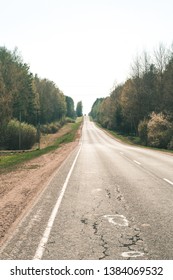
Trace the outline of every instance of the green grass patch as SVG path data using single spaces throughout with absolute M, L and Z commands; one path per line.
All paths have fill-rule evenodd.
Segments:
M 78 123 L 72 123 L 71 126 L 71 131 L 62 136 L 57 139 L 56 140 L 53 145 L 47 147 L 39 150 L 30 151 L 21 153 L 12 153 L 8 155 L 0 156 L 0 170 L 1 172 L 10 171 L 12 170 L 20 164 L 40 156 L 46 154 L 59 148 L 61 144 L 68 143 L 74 141 L 76 136 L 76 133 L 79 128 L 81 124 L 81 121 L 76 122 Z
M 67 143 L 71 142 L 75 140 L 75 136 L 77 131 L 79 128 L 81 124 L 81 121 L 79 121 L 75 123 L 72 123 L 71 127 L 71 131 L 62 136 L 55 141 L 55 146 L 58 146 L 63 143 Z
M 123 135 L 117 132 L 108 130 L 106 128 L 106 131 L 116 138 L 128 144 L 132 144 L 130 145 L 134 144 L 134 143 L 131 136 L 129 136 Z M 134 137 L 133 138 L 134 140 Z
M 117 132 L 113 131 L 106 130 L 108 131 L 108 132 L 116 138 L 124 142 L 125 143 L 132 145 L 140 145 L 141 147 L 141 142 L 140 138 L 136 136 L 124 135 L 121 134 Z
M 81 123 L 83 120 L 83 116 L 79 117 L 76 118 L 76 123 Z

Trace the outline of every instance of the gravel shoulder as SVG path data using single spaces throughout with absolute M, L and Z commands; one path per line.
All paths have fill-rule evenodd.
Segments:
M 9 236 L 17 226 L 19 222 L 22 218 L 32 206 L 35 201 L 40 193 L 41 193 L 53 174 L 78 144 L 80 137 L 81 133 L 81 129 L 79 129 L 75 141 L 67 144 L 63 144 L 60 148 L 54 151 L 47 154 L 41 156 L 21 165 L 16 169 L 8 173 L 0 174 L 0 246 L 7 240 Z M 51 136 L 45 143 L 45 138 L 41 147 L 48 145 L 58 137 L 67 132 L 64 128 L 56 134 Z

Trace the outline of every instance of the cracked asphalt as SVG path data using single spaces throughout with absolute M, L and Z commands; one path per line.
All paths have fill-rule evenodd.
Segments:
M 33 259 L 46 230 L 49 229 L 50 233 L 45 242 L 41 259 L 81 260 L 148 259 L 173 259 L 173 186 L 168 183 L 173 181 L 173 157 L 168 154 L 123 144 L 111 138 L 85 117 L 81 142 L 80 146 L 75 149 L 57 171 L 53 178 L 30 211 L 20 224 L 6 244 L 0 250 L 0 259 Z M 50 229 L 48 222 L 65 183 L 67 185 Z M 69 177 L 68 175 L 75 158 L 76 162 Z M 169 178 L 167 182 L 162 178 Z

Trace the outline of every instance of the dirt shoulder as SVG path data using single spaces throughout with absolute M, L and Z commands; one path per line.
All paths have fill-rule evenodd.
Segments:
M 72 151 L 78 144 L 80 138 L 81 132 L 81 127 L 78 131 L 75 141 L 67 144 L 62 145 L 59 149 L 34 159 L 24 164 L 20 165 L 17 169 L 12 171 L 8 173 L 0 174 L 0 241 L 0 245 L 5 242 L 10 234 L 14 229 L 17 225 L 21 219 L 27 212 L 31 207 L 37 197 L 41 192 L 44 188 L 54 172 L 62 163 L 68 156 Z M 57 138 L 68 132 L 68 125 L 60 130 L 57 134 L 50 136 L 43 137 L 41 148 L 51 144 Z

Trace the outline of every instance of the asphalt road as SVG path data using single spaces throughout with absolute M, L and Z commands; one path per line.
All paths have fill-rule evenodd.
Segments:
M 123 144 L 113 139 L 97 127 L 85 117 L 81 141 L 79 145 L 57 171 L 49 182 L 46 188 L 26 217 L 22 221 L 8 242 L 0 249 L 0 259 L 31 259 L 90 260 L 95 259 L 99 260 L 118 259 L 173 259 L 173 156 L 165 153 Z

